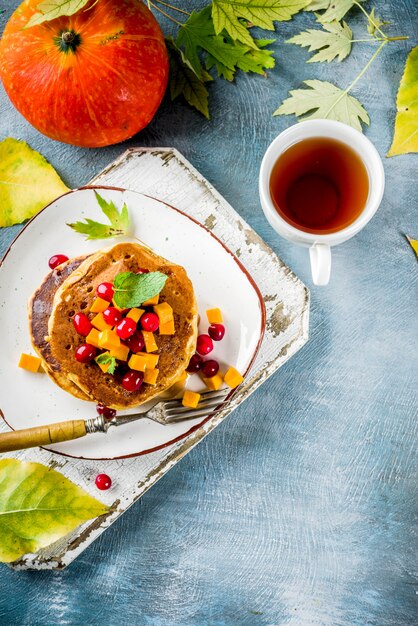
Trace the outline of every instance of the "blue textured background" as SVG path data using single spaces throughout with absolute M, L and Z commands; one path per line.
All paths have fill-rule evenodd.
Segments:
M 417 262 L 401 233 L 417 237 L 418 154 L 385 159 L 387 187 L 383 204 L 374 219 L 356 238 L 335 249 L 332 282 L 327 288 L 312 288 L 311 340 L 307 345 L 207 439 L 197 447 L 64 572 L 16 573 L 2 565 L 0 579 L 0 623 L 5 625 L 142 624 L 149 626 L 315 625 L 398 626 L 417 624 L 416 530 L 417 330 Z M 240 75 L 234 85 L 219 80 L 210 86 L 212 121 L 207 121 L 182 103 L 165 103 L 148 129 L 124 145 L 90 151 L 59 144 L 40 135 L 13 109 L 4 92 L 0 90 L 0 138 L 11 136 L 24 139 L 48 158 L 70 186 L 80 186 L 129 146 L 175 146 L 194 164 L 311 288 L 307 252 L 280 239 L 266 223 L 258 202 L 257 177 L 261 157 L 269 142 L 295 119 L 270 116 L 289 90 L 300 85 L 302 79 L 320 77 L 346 87 L 373 52 L 367 44 L 356 44 L 349 59 L 341 65 L 306 65 L 307 51 L 283 44 L 285 38 L 314 22 L 312 15 L 300 14 L 294 21 L 277 25 L 276 68 L 266 77 Z M 395 110 L 395 96 L 408 50 L 418 42 L 418 4 L 416 0 L 381 0 L 377 11 L 392 23 L 391 33 L 409 35 L 410 41 L 388 45 L 354 92 L 370 112 L 371 125 L 366 132 L 383 157 L 390 146 Z M 364 32 L 364 20 L 355 9 L 348 20 L 358 36 Z M 0 231 L 1 254 L 20 227 Z M 2 27 L 18 2 L 0 2 Z

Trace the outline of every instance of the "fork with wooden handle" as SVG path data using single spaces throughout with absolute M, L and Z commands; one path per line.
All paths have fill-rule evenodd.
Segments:
M 182 405 L 181 400 L 175 399 L 159 402 L 146 412 L 127 415 L 116 416 L 111 419 L 106 419 L 102 414 L 90 419 L 72 420 L 20 430 L 0 434 L 0 453 L 39 446 L 43 446 L 76 439 L 97 432 L 106 433 L 110 427 L 124 425 L 140 419 L 147 418 L 164 425 L 211 415 L 226 404 L 228 394 L 231 390 L 223 389 L 218 391 L 212 391 L 201 394 L 201 400 L 197 408 L 191 409 Z

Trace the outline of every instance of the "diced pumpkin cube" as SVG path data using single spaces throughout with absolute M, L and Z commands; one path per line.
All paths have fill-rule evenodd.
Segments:
M 198 393 L 186 390 L 184 393 L 182 401 L 182 405 L 186 407 L 192 408 L 196 408 L 199 402 L 201 395 Z
M 155 341 L 154 335 L 152 332 L 146 331 L 142 331 L 143 339 L 144 337 L 145 347 L 147 353 L 153 352 L 159 349 Z
M 162 335 L 172 335 L 175 333 L 174 320 L 173 320 L 163 324 L 160 323 L 159 330 L 159 334 Z
M 221 311 L 219 308 L 214 308 L 212 309 L 208 309 L 206 312 L 207 318 L 209 322 L 209 324 L 222 323 L 223 323 L 223 319 Z
M 167 302 L 163 302 L 154 306 L 153 309 L 159 318 L 160 324 L 164 324 L 173 320 L 173 310 L 171 306 Z
M 90 307 L 90 311 L 94 313 L 99 313 L 104 311 L 109 306 L 109 302 L 99 297 L 97 297 L 93 302 L 92 306 Z
M 148 306 L 157 305 L 159 301 L 159 294 L 157 294 L 157 295 L 150 299 L 142 303 L 142 306 Z
M 242 383 L 244 379 L 242 375 L 233 367 L 230 367 L 226 373 L 224 377 L 224 381 L 227 385 L 233 389 L 235 388 Z
M 105 320 L 102 313 L 98 313 L 91 321 L 91 324 L 97 329 L 101 331 L 102 331 L 109 328 L 109 326 Z
M 95 358 L 97 364 L 104 373 L 107 373 L 108 370 L 111 364 L 112 363 L 106 363 L 106 364 L 98 362 L 96 356 L 96 360 Z M 104 352 L 103 355 L 110 356 L 110 352 Z
M 128 360 L 129 351 L 129 347 L 122 344 L 120 346 L 111 348 L 110 351 L 110 356 L 112 356 L 119 360 L 124 361 Z
M 148 384 L 155 385 L 158 377 L 159 371 L 158 369 L 150 369 L 146 368 L 144 374 L 144 382 Z
M 97 329 L 93 328 L 87 336 L 86 339 L 86 343 L 87 343 L 94 346 L 94 347 L 99 348 L 99 332 Z
M 118 348 L 121 344 L 120 339 L 116 332 L 108 328 L 108 329 L 101 331 L 98 338 L 99 346 L 100 348 L 104 348 L 110 350 L 114 348 Z
M 136 355 L 145 359 L 148 369 L 152 369 L 156 368 L 159 359 L 159 355 L 153 354 L 149 354 L 144 352 L 140 352 Z
M 41 363 L 41 359 L 32 355 L 27 355 L 29 354 L 22 353 L 19 360 L 18 367 L 34 373 L 38 371 L 40 367 Z
M 221 386 L 223 382 L 223 378 L 221 374 L 218 372 L 217 374 L 212 377 L 208 378 L 202 377 L 203 380 L 205 384 L 208 388 L 209 389 L 213 391 L 217 391 Z
M 145 372 L 147 367 L 147 362 L 144 358 L 144 357 L 139 354 L 135 354 L 130 357 L 130 358 L 128 362 L 129 367 L 134 370 Z
M 127 317 L 134 320 L 137 323 L 144 312 L 144 310 L 142 309 L 137 308 L 133 308 L 127 313 L 126 317 Z

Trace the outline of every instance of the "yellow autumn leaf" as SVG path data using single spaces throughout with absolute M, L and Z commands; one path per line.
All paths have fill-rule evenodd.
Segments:
M 405 235 L 405 236 L 408 241 L 410 245 L 414 251 L 418 260 L 418 240 L 413 239 L 411 238 L 407 235 Z
M 397 97 L 397 115 L 396 115 L 394 136 L 392 145 L 387 155 L 388 157 L 412 152 L 418 152 L 418 45 L 410 53 L 407 59 L 404 72 L 401 81 Z
M 69 190 L 52 167 L 41 154 L 32 149 L 26 142 L 9 137 L 0 142 L 0 227 L 9 226 L 20 223 L 36 214 L 45 206 L 56 198 Z
M 105 514 L 109 509 L 82 489 L 60 473 L 39 463 L 25 462 L 12 458 L 0 459 L 0 562 L 11 562 L 29 552 L 35 552 L 63 537 L 82 523 L 92 518 Z

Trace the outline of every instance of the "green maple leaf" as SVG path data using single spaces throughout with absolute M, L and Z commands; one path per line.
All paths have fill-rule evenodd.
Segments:
M 171 101 L 182 95 L 189 104 L 209 119 L 208 98 L 208 91 L 204 83 L 211 81 L 212 77 L 202 67 L 199 74 L 197 74 L 181 49 L 176 44 L 172 37 L 167 37 L 166 42 L 169 55 L 170 67 L 169 84 Z
M 211 17 L 211 7 L 209 6 L 197 13 L 193 11 L 189 18 L 179 30 L 176 42 L 179 47 L 184 47 L 184 53 L 193 71 L 201 78 L 203 77 L 199 52 L 203 50 L 208 53 L 218 62 L 230 70 L 234 70 L 237 62 L 242 55 L 242 51 L 233 43 L 227 42 L 224 36 L 215 34 L 213 23 Z
M 274 30 L 274 21 L 286 21 L 291 19 L 293 15 L 308 5 L 309 0 L 213 0 L 212 5 L 212 17 L 216 34 L 220 33 L 224 30 L 229 34 L 232 39 L 240 41 L 254 48 L 254 42 L 247 29 L 240 19 L 248 20 L 252 25 L 257 26 L 266 30 Z
M 207 55 L 206 64 L 207 70 L 215 66 L 219 75 L 227 80 L 232 81 L 234 77 L 236 69 L 240 69 L 245 72 L 252 72 L 265 75 L 265 70 L 275 67 L 275 60 L 272 56 L 274 51 L 264 49 L 265 47 L 274 42 L 274 40 L 254 40 L 256 44 L 256 49 L 237 42 L 236 47 L 242 50 L 242 57 L 237 61 L 235 70 L 231 70 L 214 59 L 211 55 Z
M 86 218 L 84 222 L 80 221 L 67 225 L 80 234 L 87 235 L 87 240 L 100 239 L 104 239 L 128 235 L 129 233 L 130 222 L 128 210 L 125 203 L 119 213 L 115 205 L 112 201 L 108 202 L 95 191 L 95 195 L 98 203 L 104 214 L 109 220 L 110 224 L 105 224 Z
M 366 111 L 357 99 L 350 95 L 345 91 L 326 81 L 314 80 L 307 80 L 303 82 L 308 86 L 308 89 L 300 89 L 289 91 L 290 95 L 272 115 L 279 115 L 294 114 L 299 117 L 303 116 L 303 120 L 312 119 L 330 119 L 342 122 L 347 124 L 358 130 L 362 131 L 361 121 L 366 124 L 370 123 L 369 117 Z
M 0 561 L 9 563 L 27 553 L 35 552 L 65 536 L 83 522 L 107 512 L 108 508 L 58 472 L 38 463 L 25 462 L 10 458 L 0 459 Z
M 315 12 L 324 10 L 325 12 L 317 18 L 320 23 L 327 23 L 335 21 L 340 21 L 354 5 L 364 2 L 366 0 L 313 0 L 303 9 L 306 11 L 311 11 Z
M 397 111 L 395 123 L 395 128 L 393 141 L 387 156 L 391 156 L 414 152 L 418 152 L 418 45 L 410 53 L 407 59 L 403 75 L 401 80 L 397 97 Z
M 27 24 L 26 28 L 40 24 L 46 21 L 52 20 L 62 16 L 70 16 L 77 12 L 87 4 L 91 0 L 45 0 L 36 6 L 38 12 L 33 15 Z
M 308 29 L 287 40 L 287 43 L 292 43 L 304 47 L 308 47 L 310 52 L 318 50 L 319 52 L 311 57 L 307 62 L 330 62 L 338 57 L 338 61 L 341 61 L 349 55 L 352 47 L 352 32 L 346 22 L 340 23 L 336 21 L 323 25 L 324 30 L 312 29 Z

